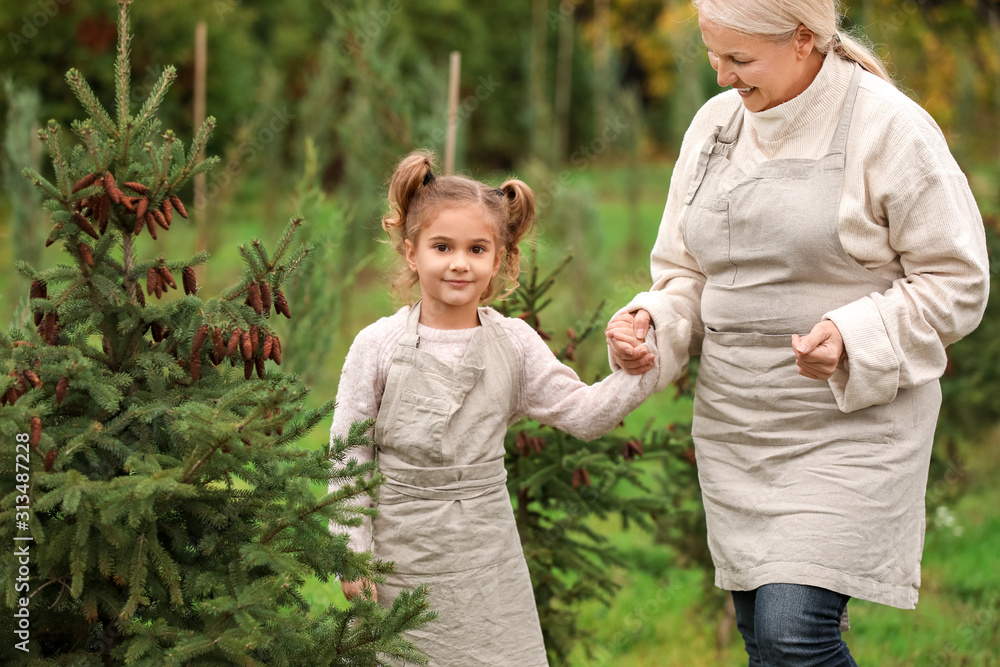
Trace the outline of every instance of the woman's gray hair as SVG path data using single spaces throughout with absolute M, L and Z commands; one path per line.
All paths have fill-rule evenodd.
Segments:
M 840 29 L 841 14 L 834 0 L 692 0 L 702 18 L 716 25 L 748 35 L 770 38 L 777 42 L 784 42 L 791 39 L 799 25 L 803 25 L 814 33 L 817 50 L 822 53 L 833 52 L 858 64 L 866 70 L 895 85 L 881 60 L 867 44 L 867 39 L 850 35 Z

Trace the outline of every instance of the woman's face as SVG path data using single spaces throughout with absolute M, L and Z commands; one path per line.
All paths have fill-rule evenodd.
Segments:
M 748 111 L 759 112 L 789 101 L 804 91 L 812 82 L 822 65 L 823 57 L 814 47 L 814 33 L 800 24 L 791 40 L 784 44 L 775 42 L 765 36 L 751 36 L 715 24 L 699 15 L 699 24 L 712 66 L 718 73 L 719 86 L 736 88 Z

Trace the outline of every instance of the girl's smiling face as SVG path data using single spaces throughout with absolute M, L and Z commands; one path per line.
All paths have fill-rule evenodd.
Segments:
M 481 206 L 470 205 L 455 207 L 444 207 L 424 223 L 415 242 L 406 239 L 406 260 L 411 270 L 417 274 L 421 293 L 421 305 L 420 324 L 442 329 L 470 328 L 478 325 L 478 304 L 491 279 L 498 273 L 501 260 L 501 250 L 498 246 L 495 223 L 487 217 Z
M 805 91 L 812 82 L 822 65 L 823 55 L 814 48 L 814 32 L 800 25 L 788 42 L 776 42 L 766 36 L 752 36 L 715 24 L 700 14 L 699 24 L 712 66 L 718 73 L 717 79 L 719 86 L 736 88 L 747 110 L 757 112 L 772 108 L 790 100 Z

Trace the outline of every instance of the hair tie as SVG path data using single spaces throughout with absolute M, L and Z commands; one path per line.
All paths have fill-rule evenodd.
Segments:
M 423 179 L 422 184 L 424 186 L 426 186 L 433 181 L 435 177 L 432 172 L 428 169 Z
M 493 190 L 497 195 L 502 197 L 507 198 L 507 193 L 501 188 L 497 188 Z
M 839 31 L 835 31 L 835 39 L 838 45 L 843 45 L 843 41 L 841 35 Z

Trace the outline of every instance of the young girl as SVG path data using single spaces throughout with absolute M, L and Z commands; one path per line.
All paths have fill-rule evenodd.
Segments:
M 515 286 L 519 268 L 518 243 L 535 223 L 533 193 L 523 181 L 509 180 L 498 190 L 464 176 L 433 176 L 431 154 L 417 151 L 399 162 L 389 188 L 389 212 L 381 223 L 406 263 L 395 283 L 405 293 L 419 283 L 421 300 L 361 330 L 350 349 L 342 371 L 331 435 L 345 437 L 352 422 L 377 417 L 373 432 L 380 470 L 387 482 L 379 489 L 378 518 L 350 531 L 350 547 L 396 563 L 396 569 L 376 590 L 377 600 L 389 604 L 400 591 L 426 582 L 438 621 L 406 636 L 437 666 L 505 665 L 527 667 L 547 664 L 532 588 L 505 483 L 504 438 L 507 426 L 525 415 L 587 441 L 608 432 L 647 397 L 655 382 L 655 372 L 634 376 L 618 371 L 592 387 L 580 381 L 574 371 L 560 363 L 535 331 L 522 320 L 504 317 L 484 304 Z M 361 590 L 363 582 L 341 582 L 349 599 Z M 359 461 L 372 461 L 374 450 L 357 452 Z

